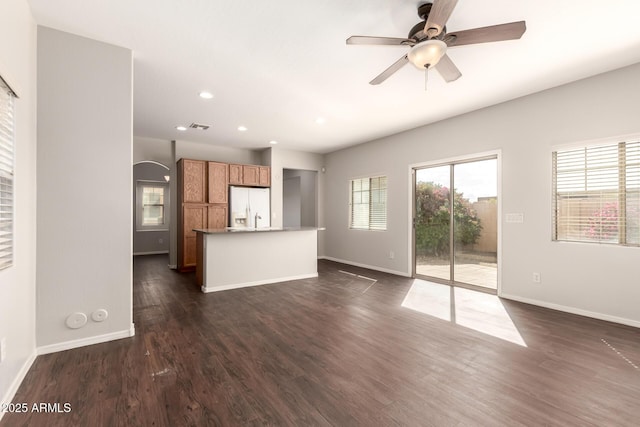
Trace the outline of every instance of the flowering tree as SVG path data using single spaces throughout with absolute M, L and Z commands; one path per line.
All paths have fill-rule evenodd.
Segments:
M 619 228 L 618 202 L 612 202 L 604 205 L 589 218 L 587 228 L 585 232 L 588 238 L 599 241 L 615 240 L 618 238 Z
M 416 184 L 416 218 L 415 229 L 417 250 L 421 253 L 439 256 L 449 253 L 450 207 L 449 199 L 450 191 L 447 187 L 431 182 L 421 182 Z M 476 213 L 472 208 L 468 199 L 464 198 L 462 193 L 454 192 L 454 240 L 456 244 L 474 244 L 479 239 L 482 227 Z

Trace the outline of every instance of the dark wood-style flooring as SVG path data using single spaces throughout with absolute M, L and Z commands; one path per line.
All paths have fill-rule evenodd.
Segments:
M 640 329 L 633 328 L 503 300 L 503 304 L 527 347 L 401 306 L 413 280 L 320 260 L 319 278 L 205 294 L 193 284 L 193 275 L 169 271 L 165 256 L 145 256 L 134 260 L 134 337 L 38 357 L 16 395 L 13 402 L 69 402 L 71 413 L 5 414 L 0 426 L 213 426 L 217 425 L 338 426 L 637 426 L 640 422 Z M 376 283 L 340 272 L 340 269 L 378 279 Z

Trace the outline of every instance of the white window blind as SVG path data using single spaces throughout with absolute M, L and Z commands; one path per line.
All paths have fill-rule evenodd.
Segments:
M 142 200 L 143 212 L 142 225 L 165 225 L 164 204 L 164 196 L 165 190 L 164 186 L 158 186 L 144 185 L 142 188 Z
M 629 141 L 553 152 L 553 162 L 554 240 L 606 243 L 640 246 L 640 141 Z
M 137 231 L 164 230 L 168 229 L 169 220 L 168 215 L 168 192 L 169 188 L 167 183 L 156 181 L 145 181 L 141 180 L 137 181 L 136 196 L 136 211 Z
M 350 228 L 355 229 L 382 230 L 386 230 L 387 220 L 386 212 L 387 188 L 387 176 L 375 177 L 350 180 Z
M 13 168 L 14 146 L 14 99 L 15 95 L 1 77 L 0 79 L 0 269 L 6 268 L 12 265 L 13 261 L 13 178 L 14 172 Z

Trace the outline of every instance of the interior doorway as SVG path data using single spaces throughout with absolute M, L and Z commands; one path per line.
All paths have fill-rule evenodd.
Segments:
M 166 165 L 153 161 L 141 161 L 133 164 L 133 255 L 141 255 L 164 254 L 169 253 L 170 245 L 170 215 L 169 178 L 170 170 Z
M 283 169 L 283 227 L 317 227 L 317 171 L 290 169 Z
M 413 270 L 414 276 L 442 283 L 462 286 L 496 293 L 498 284 L 498 163 L 497 156 L 484 157 L 413 168 L 413 237 L 414 255 Z

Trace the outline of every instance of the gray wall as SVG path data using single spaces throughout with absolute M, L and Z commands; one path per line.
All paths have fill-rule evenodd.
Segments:
M 14 164 L 14 265 L 0 271 L 0 338 L 5 338 L 6 348 L 6 358 L 0 365 L 0 402 L 9 403 L 35 357 L 36 339 L 36 298 L 35 293 L 36 273 L 36 27 L 26 0 L 2 2 L 0 17 L 0 74 L 19 96 L 15 103 L 15 134 L 16 138 Z
M 592 244 L 551 242 L 551 152 L 554 145 L 640 132 L 640 64 L 631 66 L 423 127 L 326 155 L 326 256 L 409 275 L 411 262 L 410 239 L 410 165 L 466 156 L 482 152 L 501 151 L 502 213 L 524 213 L 524 224 L 501 223 L 502 264 L 501 295 L 533 303 L 640 326 L 638 271 L 639 248 Z M 388 175 L 388 231 L 374 232 L 348 229 L 349 178 L 379 174 Z M 532 284 L 532 272 L 541 272 L 541 284 Z M 388 257 L 389 251 L 395 251 L 395 260 Z
M 283 227 L 300 227 L 302 222 L 301 217 L 301 206 L 302 202 L 301 189 L 301 180 L 299 176 L 293 177 L 285 177 L 283 180 Z
M 43 27 L 38 27 L 38 102 L 37 259 L 37 343 L 43 353 L 128 336 L 132 333 L 132 140 L 132 54 L 129 50 Z M 65 327 L 65 318 L 75 312 L 85 313 L 90 319 L 80 330 Z M 97 309 L 106 309 L 110 314 L 105 322 L 93 322 L 89 315 Z
M 171 141 L 135 136 L 133 138 L 133 163 L 135 164 L 144 161 L 153 161 L 158 162 L 171 168 L 173 162 L 171 150 Z
M 261 164 L 262 155 L 260 151 L 220 146 L 193 142 L 182 140 L 176 140 L 176 161 L 182 158 L 217 161 L 229 163 L 250 164 Z
M 153 181 L 165 184 L 164 175 L 168 176 L 170 172 L 168 167 L 159 163 L 148 161 L 134 164 L 133 169 L 133 239 L 133 254 L 138 255 L 168 253 L 170 245 L 169 224 L 167 223 L 166 229 L 160 230 L 152 230 L 138 231 L 136 225 L 138 211 L 136 186 L 137 187 L 138 181 Z M 165 202 L 165 212 L 168 214 L 171 210 L 170 196 Z

